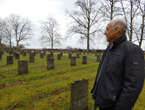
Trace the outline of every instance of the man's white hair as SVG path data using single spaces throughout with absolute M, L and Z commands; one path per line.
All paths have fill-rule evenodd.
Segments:
M 125 34 L 127 29 L 127 25 L 125 20 L 121 18 L 116 18 L 118 19 L 115 19 L 111 21 L 112 23 L 112 27 L 115 28 L 116 26 L 120 26 L 121 28 L 122 35 L 123 34 Z

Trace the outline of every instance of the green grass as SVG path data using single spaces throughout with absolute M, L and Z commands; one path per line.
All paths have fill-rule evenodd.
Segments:
M 91 96 L 90 91 L 93 85 L 95 78 L 98 65 L 98 61 L 97 63 L 95 55 L 91 54 L 87 54 L 87 56 L 91 56 L 92 57 L 88 57 L 88 63 L 85 65 L 82 64 L 82 58 L 77 58 L 77 65 L 72 67 L 71 65 L 70 67 L 70 60 L 69 60 L 67 55 L 64 55 L 61 60 L 57 60 L 56 55 L 54 56 L 55 60 L 55 68 L 51 70 L 47 70 L 46 67 L 46 57 L 42 58 L 41 60 L 39 55 L 35 55 L 35 63 L 29 63 L 29 73 L 24 75 L 18 75 L 17 70 L 17 60 L 14 60 L 14 64 L 10 65 L 6 65 L 6 56 L 9 54 L 4 54 L 3 58 L 0 62 L 0 110 L 69 110 L 70 102 L 70 84 L 75 80 L 79 79 L 88 78 L 89 80 L 89 101 L 88 99 L 89 106 L 89 110 L 93 110 L 93 103 L 94 103 Z M 145 100 L 144 95 L 145 95 L 145 91 L 143 90 L 133 110 L 144 110 L 145 108 L 144 104 Z M 28 53 L 26 57 L 20 56 L 21 61 L 22 60 L 28 60 L 29 58 Z

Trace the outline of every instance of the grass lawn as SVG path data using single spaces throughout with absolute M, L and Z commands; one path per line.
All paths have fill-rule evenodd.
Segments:
M 95 79 L 96 73 L 98 66 L 98 62 L 96 62 L 96 58 L 94 54 L 87 54 L 88 58 L 88 63 L 85 65 L 82 64 L 82 58 L 77 58 L 77 65 L 72 67 L 71 65 L 70 67 L 70 61 L 66 53 L 62 58 L 61 60 L 57 60 L 56 54 L 54 57 L 55 59 L 55 68 L 51 70 L 47 70 L 46 67 L 46 58 L 45 56 L 42 60 L 40 57 L 38 53 L 35 57 L 35 63 L 29 63 L 29 73 L 24 75 L 18 75 L 17 70 L 17 61 L 15 58 L 14 63 L 15 64 L 10 65 L 6 65 L 6 56 L 9 54 L 4 54 L 2 59 L 0 62 L 0 110 L 69 110 L 70 102 L 70 85 L 74 80 L 86 78 L 89 79 L 89 92 L 88 90 L 89 98 L 88 102 L 89 104 L 89 110 L 93 110 L 93 101 L 91 96 L 90 91 L 93 85 Z M 145 90 L 143 90 L 133 110 L 145 110 Z M 20 56 L 21 61 L 22 60 L 28 60 L 29 58 L 28 53 L 26 57 Z

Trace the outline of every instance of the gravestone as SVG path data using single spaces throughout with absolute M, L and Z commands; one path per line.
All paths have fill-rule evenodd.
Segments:
M 47 62 L 48 60 L 53 58 L 52 54 L 47 54 L 46 58 Z
M 84 79 L 80 80 L 77 80 L 72 83 L 71 84 L 71 99 L 70 110 L 88 110 L 88 79 Z
M 82 63 L 83 64 L 87 64 L 87 56 L 83 56 Z
M 100 55 L 97 55 L 97 57 L 96 61 L 99 62 L 100 62 L 101 58 L 100 59 Z
M 0 54 L 0 61 L 2 58 L 2 54 Z
M 8 50 L 8 52 L 11 56 L 13 53 L 13 51 L 12 50 Z
M 23 56 L 26 56 L 26 52 L 24 50 L 22 53 Z
M 58 54 L 57 57 L 58 60 L 62 60 L 61 59 L 62 54 Z
M 12 64 L 13 64 L 13 56 L 7 56 L 7 65 Z
M 63 53 L 61 51 L 60 55 L 63 56 Z
M 3 52 L 1 50 L 0 53 L 0 61 L 2 58 Z
M 15 58 L 18 60 L 20 57 L 21 56 L 17 53 L 14 53 Z
M 73 66 L 77 65 L 76 64 L 76 57 L 72 56 L 71 59 L 70 65 Z
M 43 58 L 44 57 L 44 53 L 42 51 L 40 54 L 40 58 Z
M 25 60 L 20 60 L 22 61 L 18 61 L 18 73 L 19 75 L 28 73 L 28 62 Z
M 53 52 L 50 52 L 51 56 L 53 56 Z
M 79 58 L 80 58 L 80 54 L 77 54 L 76 57 Z
M 30 63 L 34 63 L 35 61 L 35 54 L 34 53 L 30 53 L 29 60 Z
M 49 70 L 54 68 L 54 61 L 53 57 L 51 57 L 47 59 L 47 69 Z
M 68 55 L 68 56 L 71 60 L 72 55 L 70 52 Z

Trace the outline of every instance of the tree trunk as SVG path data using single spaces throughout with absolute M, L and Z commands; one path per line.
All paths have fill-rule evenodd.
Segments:
M 89 45 L 90 47 L 89 40 L 89 33 L 87 36 L 87 49 L 89 52 Z
M 10 48 L 12 48 L 12 42 L 11 37 L 10 35 L 9 44 Z
M 19 45 L 19 41 L 16 41 L 17 45 L 16 43 L 17 48 Z
M 51 42 L 51 49 L 53 49 L 53 44 L 54 40 L 53 42 L 53 37 L 52 35 Z
M 133 29 L 133 2 L 131 1 L 130 0 L 131 6 L 130 19 L 130 32 L 129 41 L 132 41 Z
M 127 15 L 125 11 L 124 5 L 123 4 L 123 0 L 119 0 L 121 1 L 121 4 L 124 16 L 126 23 L 127 24 L 128 24 Z M 129 29 L 130 29 L 130 27 L 128 28 L 127 26 L 127 32 L 128 36 L 130 36 L 130 32 L 129 34 L 130 31 Z M 130 24 L 129 23 L 129 25 L 130 25 Z
M 90 48 L 90 14 L 88 18 L 88 22 L 87 35 L 87 49 L 89 52 Z
M 2 45 L 2 39 L 0 39 L 0 45 Z
M 145 16 L 143 14 L 142 19 L 141 32 L 141 37 L 139 43 L 139 47 L 141 47 L 143 39 L 144 31 L 144 20 Z
M 110 1 L 111 3 L 110 2 L 111 6 L 111 11 L 110 16 L 110 20 L 114 19 L 113 18 L 114 6 L 114 0 Z
M 10 39 L 9 45 L 11 49 L 12 48 L 12 44 Z

